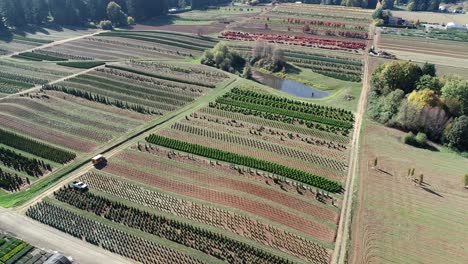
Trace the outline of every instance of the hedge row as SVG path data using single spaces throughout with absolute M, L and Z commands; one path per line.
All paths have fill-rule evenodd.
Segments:
M 153 134 L 152 134 L 145 139 L 150 143 L 166 147 L 193 154 L 223 161 L 262 170 L 282 176 L 317 187 L 330 192 L 338 192 L 342 190 L 341 184 L 337 182 L 306 172 L 268 161 L 261 160 L 251 157 L 199 145 L 185 142 Z

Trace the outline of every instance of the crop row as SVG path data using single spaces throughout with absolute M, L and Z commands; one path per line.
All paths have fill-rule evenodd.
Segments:
M 238 96 L 230 96 L 231 98 L 224 96 L 216 99 L 216 104 L 230 105 L 231 106 L 240 107 L 245 109 L 278 115 L 296 119 L 300 119 L 306 121 L 319 123 L 340 128 L 346 129 L 350 129 L 354 126 L 350 122 L 332 119 L 325 117 L 314 115 L 311 113 L 304 113 L 297 110 L 299 107 L 291 106 L 287 108 L 281 108 L 280 106 L 285 104 L 277 103 L 273 105 L 268 101 L 265 101 Z
M 59 163 L 63 164 L 75 159 L 76 155 L 77 154 L 67 151 L 48 145 L 27 137 L 1 129 L 0 130 L 0 143 L 32 154 L 39 157 Z
M 112 80 L 115 84 L 119 84 L 125 86 L 129 83 L 133 84 L 133 85 L 145 88 L 150 89 L 156 94 L 165 94 L 169 95 L 173 98 L 181 100 L 190 101 L 190 98 L 195 98 L 199 96 L 205 92 L 207 88 L 199 86 L 186 84 L 177 82 L 154 78 L 133 73 L 122 71 L 116 69 L 104 68 L 99 68 L 95 70 L 97 71 L 90 73 L 93 75 Z
M 117 94 L 118 96 L 127 95 L 128 97 L 124 96 L 119 98 L 123 101 L 127 100 L 134 103 L 139 103 L 138 99 L 142 99 L 141 104 L 165 111 L 171 111 L 176 109 L 176 106 L 180 106 L 185 104 L 185 102 L 179 100 L 175 100 L 167 95 L 161 96 L 161 93 L 155 94 L 152 90 L 136 86 L 129 84 L 125 85 L 117 84 L 111 81 L 96 75 L 84 74 L 66 81 L 69 83 L 90 92 L 95 92 L 104 95 L 112 96 L 113 94 Z M 137 100 L 131 98 L 137 98 Z
M 325 132 L 324 130 L 320 129 L 309 128 L 290 123 L 281 122 L 250 115 L 241 114 L 241 113 L 232 112 L 210 107 L 205 107 L 200 110 L 200 112 L 214 116 L 225 118 L 236 121 L 241 121 L 260 126 L 283 130 L 293 133 L 297 133 L 305 135 L 310 136 L 316 139 L 325 140 L 342 144 L 346 144 L 350 141 L 347 137 L 334 133 Z
M 260 93 L 247 89 L 233 88 L 227 93 L 222 97 L 227 98 L 234 98 L 237 100 L 249 99 L 254 100 L 254 103 L 266 106 L 271 106 L 277 108 L 290 110 L 291 111 L 304 113 L 341 121 L 353 122 L 354 118 L 352 112 L 342 109 L 331 107 L 314 104 L 296 100 L 294 100 L 283 97 L 265 93 Z
M 75 68 L 84 69 L 88 69 L 104 65 L 105 63 L 106 62 L 98 61 L 75 61 L 71 62 L 58 62 L 57 65 Z
M 37 61 L 61 61 L 68 60 L 63 58 L 53 56 L 51 55 L 38 53 L 36 52 L 25 52 L 21 53 L 16 57 L 20 58 L 32 60 Z
M 189 102 L 193 101 L 193 96 L 187 96 L 179 93 L 174 89 L 167 88 L 165 89 L 158 89 L 162 86 L 151 87 L 138 85 L 137 83 L 129 81 L 127 82 L 123 82 L 115 80 L 115 78 L 108 78 L 104 75 L 94 74 L 85 74 L 87 75 L 82 75 L 77 79 L 84 82 L 84 83 L 88 82 L 97 86 L 101 86 L 109 89 L 110 90 L 116 90 L 131 95 L 135 95 L 143 97 L 151 100 L 160 101 L 164 101 L 164 104 L 182 106 Z M 174 108 L 168 108 L 167 111 Z
M 355 82 L 359 82 L 363 79 L 361 77 L 362 73 L 352 72 L 348 72 L 344 70 L 338 68 L 332 67 L 328 67 L 318 66 L 313 64 L 307 63 L 298 63 L 294 62 L 293 61 L 294 65 L 304 68 L 310 69 L 315 72 L 326 76 L 341 80 Z
M 221 33 L 220 38 L 232 40 L 251 41 L 255 41 L 261 39 L 269 42 L 281 44 L 298 45 L 303 46 L 312 47 L 316 46 L 320 48 L 332 49 L 341 50 L 364 50 L 366 45 L 364 42 L 346 41 L 322 37 L 318 38 L 306 36 L 291 36 L 283 34 L 282 35 L 278 34 L 250 33 L 227 31 Z
M 266 224 L 256 219 L 206 205 L 176 198 L 172 196 L 154 191 L 102 174 L 91 172 L 80 177 L 80 180 L 85 182 L 92 188 L 138 204 L 142 205 L 181 217 L 212 226 L 231 232 L 236 233 L 240 235 L 276 249 L 288 252 L 316 263 L 327 263 L 328 253 L 324 247 L 314 242 L 310 241 L 291 233 L 282 230 L 274 226 Z M 288 244 L 283 242 L 288 240 Z
M 59 52 L 43 49 L 39 49 L 34 51 L 35 54 L 38 54 L 64 60 L 82 60 L 86 61 L 93 60 L 93 58 L 84 56 L 74 55 L 66 53 Z
M 200 81 L 196 81 L 188 79 L 183 79 L 176 77 L 161 74 L 154 72 L 150 72 L 138 70 L 134 68 L 125 67 L 121 66 L 113 65 L 106 65 L 106 67 L 123 71 L 125 71 L 141 75 L 144 75 L 150 77 L 161 79 L 178 82 L 194 85 L 197 85 L 206 87 L 211 88 L 215 88 L 214 84 L 207 83 Z
M 362 67 L 360 66 L 349 65 L 344 62 L 330 62 L 321 60 L 309 59 L 302 59 L 289 57 L 285 57 L 287 61 L 296 64 L 309 65 L 308 67 L 312 68 L 325 69 L 337 72 L 342 72 L 346 74 L 350 74 L 360 76 L 362 71 Z
M 210 67 L 201 65 L 197 66 L 186 64 L 171 63 L 140 61 L 135 61 L 129 65 L 134 67 L 138 67 L 147 70 L 151 72 L 156 71 L 165 75 L 173 77 L 183 81 L 187 80 L 214 85 L 230 77 L 225 73 Z
M 128 31 L 126 32 L 111 32 L 101 33 L 100 36 L 114 37 L 118 37 L 131 39 L 149 42 L 167 45 L 178 47 L 191 50 L 203 51 L 207 49 L 213 48 L 214 44 L 198 40 L 192 40 L 188 38 L 178 37 L 168 37 L 168 35 L 152 35 L 135 32 Z
M 214 103 L 209 102 L 209 107 L 229 112 L 238 113 L 245 115 L 249 115 L 259 117 L 263 119 L 267 119 L 282 122 L 288 124 L 297 124 L 304 125 L 309 128 L 320 130 L 325 132 L 338 134 L 346 137 L 350 134 L 350 129 L 342 128 L 321 123 L 316 123 L 309 121 L 304 120 L 278 114 L 271 113 L 263 111 L 255 110 L 238 106 L 224 104 Z
M 197 112 L 190 115 L 191 118 L 187 117 L 185 123 L 191 124 L 214 130 L 226 131 L 232 134 L 245 135 L 246 133 L 249 137 L 260 138 L 265 141 L 278 143 L 300 148 L 309 152 L 319 151 L 324 156 L 337 159 L 338 160 L 345 160 L 345 154 L 344 152 L 347 148 L 347 146 L 327 139 L 312 137 L 292 131 L 285 131 L 285 130 L 267 127 L 261 124 L 249 123 L 232 119 L 225 119 L 217 116 L 213 116 Z M 297 140 L 311 145 L 315 147 L 306 146 L 302 144 L 297 144 Z M 288 143 L 291 139 L 292 146 Z
M 225 133 L 223 133 L 204 128 L 186 125 L 177 122 L 176 124 L 172 125 L 172 129 L 181 131 L 192 134 L 223 141 L 229 144 L 236 144 L 259 149 L 260 150 L 271 152 L 277 154 L 302 160 L 324 167 L 332 168 L 339 171 L 345 171 L 347 167 L 345 163 L 302 151 L 254 139 L 247 138 Z
M 342 190 L 341 185 L 337 182 L 309 173 L 282 165 L 267 161 L 261 160 L 247 156 L 212 148 L 190 143 L 153 134 L 152 134 L 146 138 L 147 141 L 154 144 L 205 157 L 210 158 L 245 166 L 269 172 L 323 189 L 323 190 L 331 192 L 338 192 Z
M 193 257 L 181 253 L 168 247 L 162 246 L 153 242 L 125 232 L 93 220 L 87 218 L 48 202 L 41 202 L 29 208 L 26 215 L 36 220 L 53 227 L 80 239 L 84 238 L 88 242 L 101 247 L 105 249 L 143 263 L 189 263 L 187 264 L 204 263 Z
M 117 223 L 125 225 L 129 227 L 138 229 L 147 233 L 161 237 L 206 253 L 222 260 L 230 263 L 238 261 L 242 263 L 289 263 L 288 260 L 274 255 L 223 235 L 216 233 L 162 216 L 152 214 L 134 207 L 130 207 L 103 197 L 87 192 L 85 193 L 66 187 L 54 193 L 56 199 L 69 204 L 83 210 L 88 211 Z
M 73 88 L 69 88 L 61 85 L 43 85 L 41 89 L 48 90 L 52 90 L 61 92 L 82 98 L 91 101 L 97 102 L 108 105 L 112 105 L 122 109 L 126 109 L 134 111 L 145 114 L 151 114 L 162 115 L 162 112 L 154 110 L 154 109 L 137 104 L 131 103 L 124 101 L 112 98 L 95 93 L 88 92 Z
M 0 146 L 0 163 L 2 163 L 6 166 L 12 168 L 17 171 L 24 172 L 29 175 L 38 177 L 43 175 L 45 171 L 51 171 L 52 167 L 48 164 L 44 163 L 44 161 L 26 157 L 21 154 L 9 149 Z
M 13 192 L 19 190 L 20 190 L 20 188 L 24 183 L 23 179 L 16 174 L 14 174 L 4 171 L 0 168 L 0 188 L 9 191 Z

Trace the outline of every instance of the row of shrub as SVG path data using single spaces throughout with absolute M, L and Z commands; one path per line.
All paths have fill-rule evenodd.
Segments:
M 105 62 L 99 61 L 76 61 L 72 62 L 58 62 L 57 65 L 75 68 L 84 69 L 88 69 L 100 66 L 105 64 Z
M 54 193 L 56 199 L 69 204 L 80 209 L 88 211 L 114 222 L 122 224 L 129 227 L 138 229 L 144 232 L 164 238 L 194 249 L 199 250 L 222 260 L 230 262 L 234 260 L 244 263 L 289 263 L 286 259 L 274 255 L 223 235 L 216 233 L 165 217 L 157 215 L 96 195 L 89 192 L 84 193 L 73 189 L 68 186 Z
M 106 67 L 115 69 L 134 73 L 154 78 L 162 79 L 172 81 L 189 84 L 207 87 L 210 88 L 214 88 L 217 87 L 213 84 L 184 79 L 182 79 L 165 75 L 158 74 L 154 72 L 150 73 L 145 71 L 142 71 L 126 67 L 114 65 L 106 65 Z
M 76 158 L 76 154 L 69 151 L 63 150 L 55 147 L 35 140 L 0 128 L 0 143 L 11 147 L 19 150 L 27 152 L 39 157 L 59 163 L 64 164 Z
M 51 171 L 52 167 L 48 164 L 44 163 L 44 161 L 32 158 L 25 157 L 21 153 L 17 153 L 17 152 L 0 146 L 0 162 L 6 166 L 12 168 L 17 171 L 24 172 L 29 175 L 38 177 L 43 175 L 45 170 Z
M 320 188 L 326 191 L 333 192 L 338 192 L 342 190 L 342 186 L 337 182 L 306 172 L 268 161 L 261 160 L 251 157 L 234 153 L 212 148 L 190 143 L 153 134 L 152 134 L 145 139 L 150 143 L 177 150 L 205 157 L 245 166 L 265 171 L 285 177 Z
M 33 52 L 23 52 L 16 56 L 19 58 L 30 60 L 39 61 L 65 61 L 68 59 L 61 58 L 43 54 L 41 54 Z

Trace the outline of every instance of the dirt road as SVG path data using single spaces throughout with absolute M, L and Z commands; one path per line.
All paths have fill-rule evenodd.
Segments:
M 337 233 L 337 237 L 331 263 L 334 264 L 336 263 L 343 264 L 347 262 L 347 253 L 350 236 L 350 232 L 354 191 L 354 184 L 358 175 L 358 161 L 360 146 L 360 141 L 362 126 L 362 121 L 365 114 L 367 103 L 367 99 L 370 86 L 369 83 L 370 72 L 369 63 L 369 56 L 367 52 L 364 52 L 364 77 L 362 81 L 363 85 L 360 97 L 357 111 L 355 115 L 355 128 L 353 134 L 349 167 L 346 184 L 345 191 L 338 229 Z M 368 40 L 366 51 L 372 44 L 374 40 Z M 375 29 L 371 27 L 369 36 L 373 36 Z
M 71 256 L 78 263 L 111 263 L 116 264 L 135 263 L 132 261 L 124 258 L 118 255 L 66 234 L 58 230 L 42 224 L 27 217 L 16 213 L 8 209 L 4 209 L 0 207 L 0 227 L 4 230 L 29 243 L 39 248 L 55 250 L 66 256 Z

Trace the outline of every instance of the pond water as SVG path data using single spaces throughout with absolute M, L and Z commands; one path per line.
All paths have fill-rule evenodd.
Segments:
M 269 86 L 273 88 L 298 97 L 307 98 L 323 98 L 329 96 L 330 94 L 329 92 L 323 91 L 317 89 L 292 80 L 284 79 L 278 77 L 270 74 L 263 73 L 259 71 L 253 70 L 252 75 L 253 79 L 265 85 Z

